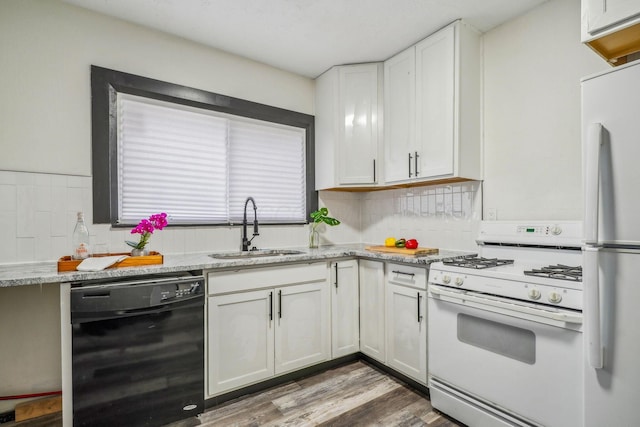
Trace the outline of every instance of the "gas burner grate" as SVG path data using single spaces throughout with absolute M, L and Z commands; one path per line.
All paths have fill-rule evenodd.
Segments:
M 535 269 L 524 271 L 525 276 L 526 275 L 549 278 L 555 279 L 575 281 L 577 282 L 582 281 L 582 266 L 568 266 L 559 264 L 557 265 L 552 265 L 539 269 Z
M 465 268 L 482 269 L 499 266 L 510 264 L 513 264 L 514 260 L 510 259 L 486 258 L 479 257 L 475 256 L 469 256 L 462 258 L 451 258 L 442 260 L 443 264 L 453 266 Z

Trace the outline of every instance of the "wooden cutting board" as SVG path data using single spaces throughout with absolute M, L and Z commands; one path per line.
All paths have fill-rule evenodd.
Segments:
M 375 252 L 392 253 L 404 255 L 418 256 L 423 255 L 434 255 L 439 253 L 439 249 L 435 248 L 429 248 L 419 247 L 415 249 L 400 248 L 394 247 L 389 247 L 382 245 L 378 246 L 366 246 L 365 249 L 371 251 Z

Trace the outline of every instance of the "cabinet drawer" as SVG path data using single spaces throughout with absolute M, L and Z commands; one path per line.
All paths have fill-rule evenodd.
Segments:
M 406 286 L 422 290 L 426 290 L 427 286 L 427 269 L 423 267 L 415 267 L 399 264 L 387 263 L 387 280 L 389 283 Z
M 291 265 L 267 267 L 238 269 L 217 271 L 211 271 L 207 273 L 208 289 L 208 294 L 217 294 L 251 290 L 263 288 L 285 286 L 293 284 L 307 283 L 321 281 L 326 281 L 328 272 L 326 263 L 320 262 L 321 263 Z

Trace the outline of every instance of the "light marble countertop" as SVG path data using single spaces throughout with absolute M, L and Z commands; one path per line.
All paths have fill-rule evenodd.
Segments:
M 27 285 L 55 283 L 107 278 L 112 277 L 122 277 L 193 270 L 218 269 L 226 268 L 274 265 L 286 263 L 297 263 L 312 262 L 349 257 L 353 257 L 420 265 L 427 265 L 445 258 L 475 254 L 474 252 L 442 250 L 437 255 L 415 256 L 374 252 L 365 249 L 366 244 L 351 244 L 345 245 L 326 246 L 315 249 L 310 249 L 305 247 L 283 248 L 302 251 L 300 254 L 271 256 L 241 259 L 217 259 L 208 255 L 211 253 L 202 253 L 175 255 L 164 255 L 163 264 L 155 265 L 115 268 L 94 272 L 78 271 L 57 273 L 57 262 L 25 263 L 0 265 L 0 288 Z M 216 253 L 223 253 L 231 251 L 222 251 Z

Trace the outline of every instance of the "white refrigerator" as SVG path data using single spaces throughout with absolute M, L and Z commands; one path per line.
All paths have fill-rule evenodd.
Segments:
M 582 80 L 582 116 L 584 192 L 585 211 L 584 226 L 583 270 L 585 331 L 584 396 L 584 425 L 590 427 L 640 425 L 640 60 Z

